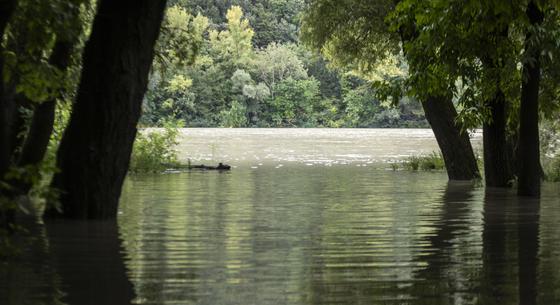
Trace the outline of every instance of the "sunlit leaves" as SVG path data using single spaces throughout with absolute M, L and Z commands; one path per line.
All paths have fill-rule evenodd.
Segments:
M 219 31 L 213 30 L 209 32 L 209 37 L 212 48 L 223 58 L 231 58 L 235 64 L 238 66 L 246 64 L 250 61 L 253 55 L 252 39 L 254 32 L 250 26 L 248 20 L 243 18 L 243 12 L 239 6 L 232 6 L 227 13 L 227 29 L 223 31 Z
M 191 79 L 179 74 L 172 76 L 166 88 L 168 91 L 173 92 L 183 92 L 188 90 L 192 85 L 192 79 Z
M 64 41 L 79 47 L 83 34 L 83 30 L 87 25 L 86 13 L 91 10 L 91 2 L 86 0 L 61 0 L 51 1 L 23 0 L 19 2 L 5 37 L 5 55 L 4 80 L 8 86 L 31 101 L 41 102 L 49 98 L 59 97 L 61 91 L 68 91 L 76 85 L 76 80 L 68 76 L 73 70 L 60 71 L 48 61 L 56 41 Z
M 291 45 L 271 43 L 265 49 L 258 51 L 255 62 L 255 70 L 259 79 L 267 85 L 271 91 L 274 91 L 275 84 L 285 79 L 290 78 L 297 80 L 300 79 L 304 79 L 308 77 L 307 72 L 304 67 L 302 62 L 295 51 L 295 45 Z
M 157 43 L 156 48 L 157 58 L 156 62 L 163 68 L 168 65 L 177 64 L 190 64 L 194 62 L 196 56 L 199 52 L 204 40 L 204 35 L 207 30 L 209 23 L 208 19 L 201 15 L 193 16 L 180 6 L 173 6 L 167 9 L 160 36 Z

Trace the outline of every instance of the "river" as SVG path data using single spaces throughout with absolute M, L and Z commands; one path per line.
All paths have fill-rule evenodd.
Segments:
M 544 183 L 541 200 L 517 198 L 512 190 L 486 189 L 477 182 L 448 182 L 444 172 L 389 171 L 383 162 L 392 162 L 407 156 L 431 152 L 437 148 L 430 130 L 222 129 L 189 129 L 183 131 L 179 150 L 181 159 L 204 163 L 226 162 L 235 167 L 229 172 L 199 171 L 130 176 L 125 183 L 117 222 L 78 222 L 56 221 L 35 227 L 30 235 L 37 237 L 26 243 L 23 254 L 0 272 L 0 304 L 124 304 L 131 301 L 136 304 L 201 304 L 205 305 L 242 304 L 266 305 L 271 304 L 411 304 L 501 304 L 560 304 L 560 188 L 558 184 Z M 480 134 L 475 134 L 472 139 L 475 146 L 480 146 Z

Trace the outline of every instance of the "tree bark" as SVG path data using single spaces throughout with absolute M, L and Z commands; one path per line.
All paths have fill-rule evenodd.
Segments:
M 13 115 L 15 106 L 14 104 L 13 97 L 9 93 L 7 86 L 4 81 L 4 49 L 0 43 L 0 180 L 2 180 L 4 175 L 9 167 L 10 163 L 12 143 L 12 137 L 11 139 L 13 121 L 14 121 Z M 4 37 L 5 31 L 9 21 L 15 10 L 17 4 L 17 0 L 0 0 L 0 41 Z
M 128 169 L 133 142 L 137 131 L 136 126 L 140 116 L 142 99 L 147 87 L 148 74 L 153 58 L 153 47 L 158 36 L 166 0 L 126 0 L 120 1 L 100 0 L 91 35 L 84 52 L 82 76 L 71 118 L 60 145 L 57 157 L 57 161 L 60 172 L 54 176 L 53 186 L 62 191 L 60 200 L 63 217 L 81 219 L 103 219 L 116 217 L 121 188 Z
M 496 94 L 493 100 L 487 102 L 487 106 L 490 108 L 491 120 L 487 121 L 483 124 L 484 167 L 485 171 L 485 185 L 491 187 L 508 187 L 512 178 L 510 166 L 508 148 L 506 136 L 506 123 L 507 117 L 505 96 L 500 89 Z
M 522 85 L 521 94 L 519 140 L 519 170 L 518 195 L 536 197 L 540 196 L 541 177 L 541 172 L 538 122 L 540 74 L 540 49 L 530 44 L 533 34 L 530 30 L 526 36 L 525 49 L 529 57 L 535 61 L 525 62 L 522 69 L 524 78 Z M 535 26 L 541 24 L 544 18 L 543 13 L 532 0 L 528 5 L 526 13 L 531 24 Z
M 460 127 L 456 124 L 457 112 L 450 98 L 432 96 L 423 101 L 422 103 L 426 118 L 430 125 L 433 131 L 443 156 L 448 176 L 450 180 L 472 180 L 480 177 L 477 164 L 467 132 L 462 132 Z
M 26 166 L 40 163 L 44 158 L 54 126 L 56 102 L 57 96 L 55 96 L 50 99 L 43 102 L 35 106 L 32 121 L 27 135 L 23 144 L 22 150 L 18 162 L 18 166 Z M 50 64 L 58 69 L 62 72 L 66 71 L 69 65 L 75 42 L 64 41 L 63 39 L 57 39 L 49 60 Z M 30 186 L 26 185 L 23 191 L 28 191 Z
M 450 180 L 470 180 L 479 178 L 480 176 L 475 156 L 467 133 L 463 132 L 456 122 L 457 116 L 457 112 L 450 97 L 442 96 L 437 96 L 433 95 L 427 97 L 421 101 L 426 118 L 432 129 L 437 141 L 443 156 L 448 176 Z M 419 34 L 413 19 L 408 26 L 400 26 L 399 33 L 403 46 L 417 38 Z M 403 50 L 405 58 L 409 59 L 405 48 Z M 394 0 L 394 4 L 396 7 L 401 0 Z

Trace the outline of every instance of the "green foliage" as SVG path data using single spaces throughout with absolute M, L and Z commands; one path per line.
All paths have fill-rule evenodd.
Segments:
M 55 42 L 59 40 L 68 41 L 78 46 L 83 34 L 83 28 L 88 24 L 84 14 L 92 8 L 89 0 L 72 0 L 68 1 L 58 0 L 52 1 L 27 0 L 18 2 L 17 8 L 9 25 L 5 40 L 4 67 L 5 80 L 9 87 L 34 102 L 40 102 L 49 98 L 55 97 L 63 90 L 71 90 L 76 82 L 65 71 L 61 71 L 50 64 L 47 59 Z
M 170 121 L 165 123 L 163 131 L 157 130 L 143 130 L 138 133 L 135 141 L 131 158 L 129 170 L 133 173 L 160 172 L 166 169 L 177 165 L 177 155 L 174 146 L 178 144 L 177 139 L 179 132 L 178 128 L 183 126 L 182 122 L 172 122 Z
M 324 0 L 313 0 L 309 3 L 304 15 L 301 32 L 302 39 L 308 45 L 324 54 L 329 61 L 340 67 L 349 67 L 354 70 L 366 72 L 374 70 L 375 66 L 389 54 L 399 54 L 398 36 L 390 32 L 385 19 L 394 6 L 394 1 L 389 0 L 377 1 L 368 1 L 352 0 L 346 1 Z
M 252 40 L 254 33 L 253 29 L 250 26 L 248 20 L 243 18 L 243 12 L 240 6 L 232 6 L 227 12 L 227 29 L 223 31 L 210 30 L 209 37 L 211 48 L 217 55 L 220 60 L 230 60 L 234 66 L 239 67 L 243 66 L 249 63 L 252 58 L 253 54 Z
M 372 80 L 394 77 L 403 71 L 392 57 L 381 62 L 376 73 L 352 73 L 361 85 L 349 84 L 343 80 L 348 73 L 346 69 L 333 70 L 327 60 L 302 48 L 295 39 L 279 39 L 263 44 L 266 36 L 275 31 L 267 21 L 256 18 L 254 12 L 264 7 L 274 8 L 265 14 L 286 14 L 270 18 L 287 21 L 285 17 L 300 14 L 302 6 L 299 0 L 260 0 L 251 4 L 241 1 L 221 4 L 196 1 L 172 1 L 168 10 L 166 25 L 168 30 L 164 32 L 158 47 L 166 65 L 161 64 L 161 60 L 156 60 L 144 103 L 141 123 L 145 126 L 162 126 L 163 121 L 179 119 L 194 127 L 240 126 L 251 127 L 362 127 L 427 126 L 421 111 L 416 111 L 416 107 L 385 105 L 380 103 L 371 85 Z M 182 62 L 176 58 L 176 54 L 191 55 L 195 53 L 177 51 L 181 44 L 164 42 L 176 40 L 177 34 L 172 34 L 174 29 L 194 33 L 198 41 L 194 59 Z M 197 27 L 191 25 L 196 19 L 207 20 Z M 296 19 L 290 19 L 294 27 L 300 27 Z M 197 18 L 191 16 L 189 9 L 198 14 Z M 206 28 L 210 29 L 206 36 Z
M 201 13 L 213 20 L 217 28 L 222 28 L 226 21 L 226 12 L 232 6 L 240 6 L 247 16 L 249 22 L 255 31 L 253 42 L 255 46 L 259 48 L 264 47 L 273 42 L 282 43 L 292 43 L 297 41 L 299 25 L 299 16 L 304 8 L 304 0 L 259 0 L 255 1 L 237 0 L 219 1 L 197 0 L 191 0 L 187 1 L 174 1 L 177 2 L 182 2 L 185 7 L 196 13 Z
M 545 176 L 548 181 L 556 182 L 560 182 L 560 156 L 556 156 L 556 157 L 549 159 L 548 159 L 543 163 L 543 167 L 545 171 Z
M 246 107 L 237 101 L 233 101 L 229 110 L 222 110 L 220 114 L 221 118 L 221 127 L 245 127 L 247 123 L 246 112 Z
M 540 141 L 541 145 L 541 158 L 546 179 L 550 181 L 559 182 L 560 180 L 560 121 L 557 114 L 549 119 L 545 120 L 541 123 L 541 131 L 540 133 L 541 137 Z
M 400 164 L 401 167 L 406 170 L 414 171 L 423 170 L 421 171 L 444 170 L 445 168 L 445 164 L 441 153 L 432 152 L 431 154 L 425 155 L 415 156 L 411 156 L 401 163 Z M 391 163 L 392 170 L 395 170 L 399 168 L 399 163 Z
M 209 25 L 209 20 L 201 15 L 193 16 L 180 6 L 175 5 L 168 8 L 162 26 L 160 36 L 157 42 L 156 48 L 157 59 L 161 65 L 178 64 L 187 64 L 193 62 L 204 42 L 203 37 Z
M 308 126 L 314 126 L 315 122 L 314 111 L 320 101 L 319 96 L 319 83 L 314 79 L 295 80 L 290 77 L 273 86 L 275 94 L 268 102 L 268 106 L 272 114 L 271 118 L 275 126 L 281 127 Z

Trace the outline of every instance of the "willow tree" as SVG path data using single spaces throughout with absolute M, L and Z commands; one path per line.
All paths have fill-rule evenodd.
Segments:
M 63 216 L 69 218 L 91 219 L 96 218 L 115 218 L 123 181 L 127 172 L 133 143 L 137 131 L 136 127 L 141 111 L 142 100 L 147 87 L 149 70 L 154 56 L 154 46 L 158 36 L 166 3 L 166 0 L 126 0 L 120 1 L 100 0 L 89 39 L 86 44 L 83 56 L 83 66 L 76 99 L 69 124 L 61 141 L 57 157 L 57 162 L 60 172 L 53 178 L 53 186 L 62 191 L 60 201 Z
M 385 58 L 403 53 L 408 63 L 410 74 L 417 77 L 421 76 L 433 81 L 438 75 L 422 74 L 419 65 L 422 59 L 409 52 L 411 43 L 418 38 L 419 33 L 416 28 L 414 15 L 402 21 L 406 21 L 391 28 L 386 21 L 400 1 L 385 0 L 381 1 L 369 1 L 353 0 L 349 1 L 313 0 L 309 4 L 303 20 L 302 31 L 303 40 L 312 47 L 322 52 L 336 65 L 351 67 L 366 74 L 375 69 Z M 417 96 L 422 103 L 427 120 L 431 126 L 442 153 L 446 166 L 448 175 L 451 180 L 468 180 L 480 177 L 476 161 L 468 135 L 457 121 L 457 113 L 450 94 L 445 90 L 441 90 L 428 81 L 424 87 L 419 86 L 418 78 L 409 78 L 401 89 L 411 95 Z

